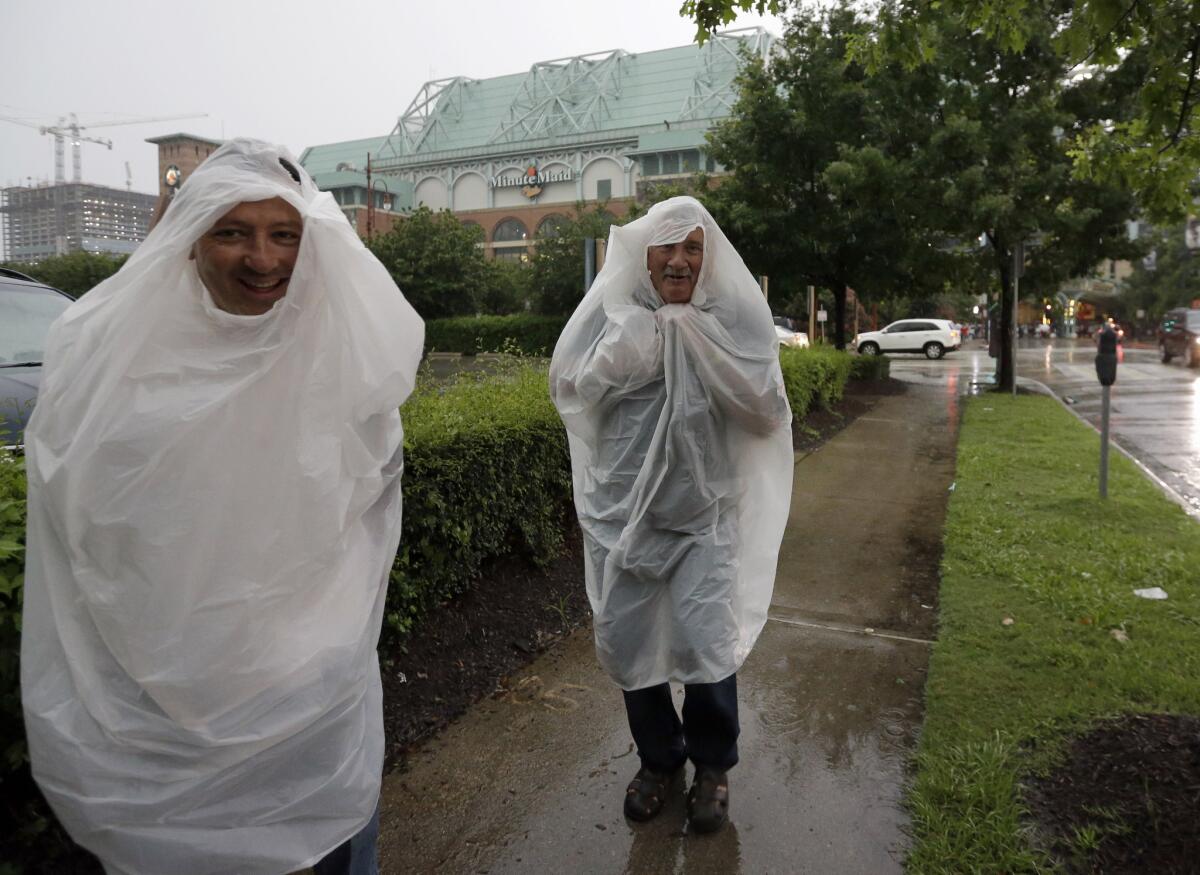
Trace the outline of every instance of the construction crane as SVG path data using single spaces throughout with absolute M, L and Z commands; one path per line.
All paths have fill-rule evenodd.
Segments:
M 87 125 L 80 125 L 75 114 L 71 113 L 66 117 L 59 117 L 57 125 L 39 125 L 23 119 L 0 116 L 0 120 L 37 129 L 41 133 L 53 136 L 55 141 L 55 184 L 62 184 L 65 180 L 65 138 L 70 137 L 72 146 L 73 182 L 81 182 L 81 144 L 86 141 L 106 146 L 111 151 L 113 142 L 105 138 L 82 136 L 82 131 L 97 128 L 207 117 L 207 114 L 195 114 L 160 117 L 135 118 Z

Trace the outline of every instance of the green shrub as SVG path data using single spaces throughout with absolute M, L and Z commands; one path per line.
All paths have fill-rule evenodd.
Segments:
M 785 347 L 780 349 L 780 362 L 787 394 L 794 418 L 800 419 L 807 415 L 815 404 L 829 409 L 841 399 L 855 359 L 848 353 L 828 347 L 818 347 L 799 349 Z
M 884 380 L 890 377 L 890 359 L 882 355 L 858 355 L 851 359 L 850 379 L 859 380 Z
M 22 719 L 18 688 L 17 654 L 19 650 L 25 531 L 25 492 L 24 459 L 0 449 L 0 733 L 0 751 L 6 768 L 24 759 L 23 749 L 14 751 L 11 745 L 14 739 L 23 740 L 21 729 Z
M 425 347 L 426 351 L 455 352 L 469 354 L 485 352 L 518 351 L 526 355 L 549 357 L 568 317 L 523 315 L 462 317 L 428 320 L 425 326 Z
M 0 788 L 4 787 L 9 777 L 23 765 L 27 758 L 19 685 L 19 658 L 23 579 L 23 560 L 25 536 L 25 491 L 24 460 L 0 449 Z
M 425 375 L 402 411 L 406 431 L 403 494 L 403 537 L 388 593 L 387 624 L 389 632 L 404 634 L 431 608 L 470 587 L 488 561 L 510 553 L 522 554 L 540 566 L 560 553 L 571 496 L 571 472 L 565 430 L 549 398 L 545 368 L 518 361 L 488 375 L 466 374 L 441 385 Z

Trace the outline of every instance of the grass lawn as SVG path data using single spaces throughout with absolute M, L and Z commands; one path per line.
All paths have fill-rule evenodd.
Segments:
M 1200 714 L 1200 525 L 1164 496 L 1117 451 L 1110 452 L 1109 499 L 1098 498 L 1099 437 L 1050 398 L 993 396 L 970 398 L 960 433 L 956 480 L 946 523 L 938 639 L 933 649 L 926 691 L 926 716 L 908 801 L 915 835 L 907 871 L 923 873 L 1007 873 L 1056 871 L 1055 863 L 1032 842 L 1020 781 L 1055 768 L 1070 740 L 1105 718 L 1134 713 Z M 1152 601 L 1134 596 L 1133 590 L 1158 586 L 1168 592 L 1168 600 Z M 1075 849 L 1085 857 L 1095 835 L 1078 835 Z

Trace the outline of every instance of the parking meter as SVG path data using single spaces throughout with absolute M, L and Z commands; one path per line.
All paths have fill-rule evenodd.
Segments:
M 1115 383 L 1117 368 L 1117 334 L 1110 326 L 1106 326 L 1100 333 L 1098 339 L 1098 351 L 1095 361 L 1095 366 L 1098 378 L 1102 386 L 1107 387 L 1111 386 Z
M 1109 325 L 1105 325 L 1098 337 L 1098 350 L 1095 361 L 1096 372 L 1102 387 L 1101 443 L 1100 454 L 1099 490 L 1101 499 L 1107 498 L 1108 447 L 1109 441 L 1110 387 L 1115 383 L 1117 367 L 1117 332 Z

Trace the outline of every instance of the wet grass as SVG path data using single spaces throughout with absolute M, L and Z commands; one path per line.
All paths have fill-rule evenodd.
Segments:
M 926 717 L 908 800 L 915 843 L 905 866 L 912 873 L 1013 873 L 1057 871 L 1060 864 L 1040 850 L 1022 799 L 1021 780 L 1054 767 L 1071 737 L 1106 717 L 1145 712 L 1200 714 L 1200 526 L 1169 501 L 1122 455 L 1111 453 L 1107 501 L 1098 498 L 1099 437 L 1049 398 L 986 396 L 968 399 L 960 436 L 956 480 L 946 523 L 938 639 L 933 650 L 926 692 Z M 1167 601 L 1136 598 L 1132 590 L 1158 586 L 1169 593 Z M 1084 859 L 1098 836 L 1083 832 L 1072 843 Z

